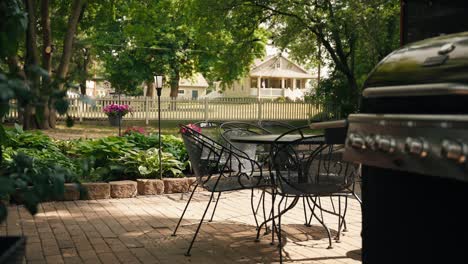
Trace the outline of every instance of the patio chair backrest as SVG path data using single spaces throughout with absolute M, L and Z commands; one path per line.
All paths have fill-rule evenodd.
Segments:
M 254 135 L 258 135 L 257 133 L 244 129 L 235 128 L 224 131 L 221 136 L 227 144 L 227 146 L 231 151 L 242 154 L 242 156 L 247 156 L 249 159 L 256 160 L 257 145 L 253 144 L 239 143 L 231 141 L 231 137 L 236 137 Z M 253 169 L 249 167 L 249 161 L 244 169 L 250 170 Z M 236 166 L 237 160 L 232 160 L 234 166 Z M 238 162 L 245 162 L 242 159 Z
M 304 132 L 302 138 L 288 144 L 274 144 L 272 152 L 273 156 L 273 164 L 276 174 L 276 186 L 279 192 L 295 194 L 324 195 L 329 195 L 341 192 L 352 192 L 351 188 L 357 173 L 358 165 L 343 161 L 342 154 L 344 149 L 342 145 L 330 145 L 322 144 L 311 147 L 307 140 L 313 136 L 304 136 L 308 134 Z
M 221 135 L 223 144 L 234 151 L 239 151 L 246 155 L 251 159 L 256 160 L 261 156 L 265 154 L 269 149 L 267 150 L 264 145 L 251 144 L 247 143 L 238 143 L 231 140 L 232 137 L 238 137 L 254 135 L 265 135 L 270 133 L 262 128 L 250 123 L 233 121 L 221 124 L 221 130 L 223 131 Z
M 203 134 L 197 132 L 190 128 L 185 126 L 181 126 L 182 137 L 187 150 L 193 171 L 199 183 L 203 185 L 211 181 L 213 176 L 218 177 L 236 177 L 240 179 L 232 182 L 232 187 L 238 189 L 244 187 L 249 188 L 256 183 L 250 180 L 254 172 L 261 171 L 260 165 L 255 161 L 248 158 L 248 156 L 240 151 L 234 151 L 222 145 Z M 258 176 L 255 180 L 261 181 Z M 229 187 L 224 186 L 225 189 Z

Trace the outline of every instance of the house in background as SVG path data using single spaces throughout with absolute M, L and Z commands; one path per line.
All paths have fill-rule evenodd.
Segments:
M 86 81 L 86 95 L 91 97 L 93 98 L 106 97 L 112 94 L 116 90 L 111 87 L 111 83 L 103 78 L 101 78 L 97 77 Z
M 180 78 L 179 83 L 178 98 L 191 99 L 196 99 L 206 95 L 206 91 L 209 86 L 208 82 L 206 80 L 201 73 L 196 73 L 190 78 Z M 161 97 L 165 98 L 170 97 L 170 89 L 166 88 L 162 89 L 162 93 Z M 153 95 L 156 96 L 156 94 L 154 91 Z
M 111 95 L 115 92 L 115 89 L 111 87 L 111 83 L 103 78 L 99 77 L 95 77 L 86 81 L 86 96 L 93 98 L 96 98 L 107 97 Z M 80 88 L 74 88 L 67 90 L 67 97 L 70 98 L 77 98 L 81 96 L 81 92 Z
M 246 97 L 269 98 L 273 99 L 283 96 L 294 100 L 303 98 L 305 92 L 311 89 L 310 82 L 316 79 L 314 76 L 297 64 L 279 54 L 274 56 L 268 56 L 264 59 L 255 61 L 248 75 L 242 79 L 233 83 L 229 88 L 228 86 L 223 94 L 227 97 Z

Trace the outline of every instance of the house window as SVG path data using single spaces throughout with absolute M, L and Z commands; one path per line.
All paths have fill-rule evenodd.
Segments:
M 292 80 L 290 79 L 286 79 L 285 82 L 285 88 L 292 88 Z
M 257 78 L 251 78 L 251 82 L 250 87 L 253 88 L 257 88 L 258 86 L 258 82 Z
M 192 90 L 192 97 L 193 99 L 197 99 L 198 97 L 198 90 Z
M 185 94 L 185 90 L 178 90 L 178 94 L 182 94 L 181 95 Z
M 279 68 L 277 69 L 281 68 L 281 62 L 279 59 L 276 63 L 276 68 Z
M 301 83 L 302 84 L 301 80 L 296 80 L 296 88 L 301 89 L 302 89 Z

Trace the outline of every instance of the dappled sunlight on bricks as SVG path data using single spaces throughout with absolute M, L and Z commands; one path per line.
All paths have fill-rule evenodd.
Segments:
M 191 240 L 209 197 L 209 193 L 205 192 L 196 193 L 176 237 L 171 236 L 174 228 L 189 196 L 178 194 L 147 196 L 140 196 L 133 198 L 102 200 L 84 200 L 64 202 L 49 202 L 41 204 L 37 215 L 33 217 L 21 206 L 9 205 L 9 217 L 0 227 L 0 235 L 28 235 L 26 263 L 261 263 L 274 263 L 279 261 L 278 247 L 270 245 L 271 234 L 261 236 L 260 242 L 254 242 L 256 233 L 254 220 L 250 206 L 250 190 L 222 194 L 213 222 L 204 224 L 193 248 L 191 258 L 183 255 Z M 328 243 L 326 232 L 317 220 L 313 219 L 311 228 L 304 226 L 304 214 L 301 202 L 282 218 L 286 262 L 297 263 L 359 263 L 361 239 L 361 214 L 359 204 L 351 198 L 346 218 L 349 232 L 342 233 L 341 243 L 333 243 L 334 249 L 326 250 Z M 333 235 L 337 232 L 337 217 L 324 214 L 324 218 Z M 321 201 L 324 207 L 331 209 L 331 203 L 328 198 Z M 255 192 L 255 200 L 260 196 L 260 192 Z M 265 203 L 270 208 L 270 200 Z

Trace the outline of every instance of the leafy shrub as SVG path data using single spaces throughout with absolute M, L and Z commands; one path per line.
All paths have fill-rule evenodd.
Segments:
M 188 154 L 182 139 L 174 136 L 172 135 L 163 135 L 161 136 L 162 142 L 162 151 L 171 153 L 174 157 L 180 161 L 184 162 L 188 160 Z
M 67 154 L 73 157 L 89 158 L 92 157 L 95 159 L 95 166 L 100 167 L 108 165 L 111 159 L 115 159 L 123 155 L 127 152 L 133 149 L 136 145 L 130 142 L 124 137 L 111 136 L 107 137 L 98 139 L 83 139 L 77 140 L 71 144 L 70 148 L 67 152 Z
M 287 102 L 292 102 L 294 101 L 289 98 L 290 97 L 279 96 L 278 98 L 274 99 L 274 102 L 284 103 Z
M 145 135 L 140 133 L 131 133 L 122 137 L 112 136 L 98 139 L 54 140 L 39 132 L 23 132 L 21 127 L 5 132 L 2 157 L 4 161 L 2 166 L 4 170 L 10 170 L 16 167 L 21 167 L 21 164 L 16 164 L 16 156 L 27 156 L 31 158 L 31 168 L 37 172 L 43 172 L 48 171 L 53 174 L 56 169 L 63 175 L 65 182 L 73 182 L 77 181 L 90 182 L 129 179 L 140 177 L 154 177 L 159 176 L 159 157 L 156 150 L 159 145 L 158 134 Z M 188 156 L 182 139 L 172 135 L 161 135 L 162 142 L 163 173 L 165 177 L 180 177 L 187 168 L 188 162 Z
M 151 134 L 146 136 L 146 135 L 138 133 L 130 133 L 132 134 L 125 135 L 125 137 L 128 141 L 135 145 L 138 149 L 142 150 L 147 149 L 158 146 L 159 140 L 157 134 Z M 162 138 L 164 137 L 163 135 Z
M 117 160 L 125 167 L 124 172 L 128 175 L 133 175 L 142 177 L 147 178 L 158 178 L 161 169 L 164 177 L 179 177 L 183 176 L 182 171 L 185 169 L 186 165 L 182 162 L 175 158 L 171 153 L 165 152 L 161 152 L 162 159 L 161 160 L 162 168 L 160 168 L 159 163 L 159 154 L 157 148 L 151 148 L 147 150 L 137 151 L 131 151 L 127 153 L 122 157 Z
M 36 205 L 41 201 L 52 198 L 54 199 L 62 197 L 64 192 L 64 184 L 65 180 L 71 173 L 70 171 L 58 165 L 42 166 L 36 166 L 36 159 L 21 152 L 17 154 L 14 154 L 10 163 L 16 166 L 10 166 L 2 167 L 4 175 L 8 175 L 8 177 L 0 177 L 0 193 L 4 194 L 9 193 L 20 196 L 18 198 L 23 202 L 25 206 L 31 213 L 35 214 L 38 211 Z M 0 217 L 3 218 L 6 214 L 6 212 L 0 212 Z

